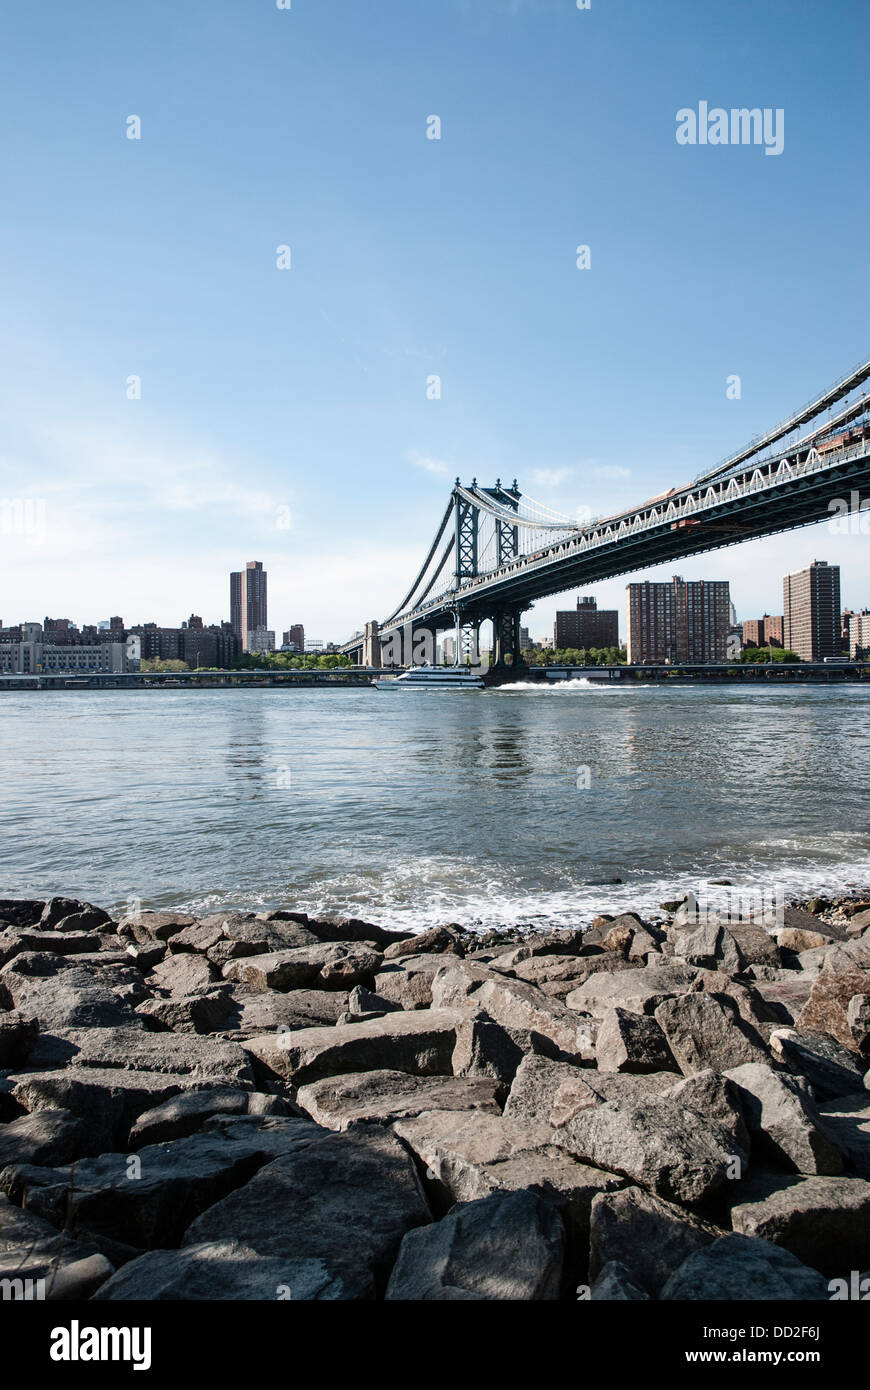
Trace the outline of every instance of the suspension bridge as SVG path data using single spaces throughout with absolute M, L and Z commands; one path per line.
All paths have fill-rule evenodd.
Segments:
M 370 622 L 340 649 L 363 666 L 379 666 L 385 646 L 408 653 L 421 630 L 435 640 L 439 631 L 456 628 L 466 649 L 477 650 L 480 624 L 492 622 L 494 664 L 512 666 L 521 662 L 520 620 L 536 599 L 707 551 L 811 524 L 856 503 L 863 487 L 870 487 L 870 359 L 860 365 L 780 423 L 686 485 L 670 489 L 629 510 L 594 518 L 569 518 L 522 494 L 515 479 L 510 486 L 456 483 L 422 567 L 397 608 L 383 620 Z

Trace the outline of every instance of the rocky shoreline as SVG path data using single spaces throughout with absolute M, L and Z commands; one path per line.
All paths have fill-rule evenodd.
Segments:
M 354 918 L 314 918 L 290 909 L 259 913 L 140 912 L 120 918 L 78 899 L 0 900 L 0 1273 L 5 1296 L 70 1300 L 737 1300 L 858 1298 L 870 1290 L 870 895 L 789 906 L 774 920 L 732 920 L 673 901 L 653 920 L 625 912 L 572 931 L 467 933 L 445 925 L 412 937 Z

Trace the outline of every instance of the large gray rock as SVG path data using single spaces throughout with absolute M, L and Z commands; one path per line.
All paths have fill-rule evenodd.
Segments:
M 786 1166 L 800 1173 L 834 1175 L 844 1171 L 842 1155 L 826 1133 L 808 1083 L 802 1078 L 773 1070 L 768 1064 L 750 1063 L 730 1070 L 725 1074 L 740 1088 L 745 1118 L 751 1134 L 758 1137 L 771 1154 Z
M 150 1110 L 183 1091 L 201 1089 L 221 1082 L 204 1080 L 190 1074 L 153 1072 L 95 1067 L 71 1067 L 59 1070 L 15 1074 L 10 1077 L 12 1098 L 29 1112 L 63 1109 L 69 1110 L 85 1123 L 94 1148 L 97 1152 L 123 1148 L 131 1126 L 141 1113 Z
M 183 1036 L 125 1028 L 94 1028 L 67 1029 L 51 1034 L 42 1034 L 30 1057 L 29 1066 L 55 1067 L 64 1062 L 72 1068 L 104 1068 L 112 1070 L 121 1067 L 142 1072 L 184 1073 L 200 1081 L 211 1081 L 249 1089 L 253 1084 L 253 1072 L 250 1060 L 241 1045 L 193 1035 Z
M 533 986 L 507 978 L 483 982 L 472 996 L 472 1002 L 505 1028 L 525 1030 L 539 1034 L 548 1039 L 567 1059 L 593 1061 L 595 1056 L 595 1041 L 599 1025 L 592 1020 L 580 1018 L 574 1010 L 545 995 Z
M 565 1246 L 563 1223 L 555 1209 L 531 1191 L 497 1192 L 482 1200 L 457 1205 L 439 1223 L 408 1232 L 404 1237 L 386 1292 L 387 1301 L 468 1298 L 504 1301 L 554 1300 L 560 1297 Z
M 661 1300 L 763 1301 L 796 1300 L 822 1301 L 829 1298 L 827 1283 L 817 1270 L 808 1267 L 793 1256 L 762 1239 L 753 1239 L 737 1234 L 729 1234 L 691 1255 L 666 1283 L 660 1295 Z
M 285 994 L 268 991 L 249 991 L 247 987 L 235 986 L 232 990 L 233 1007 L 221 1023 L 221 1030 L 234 1038 L 253 1037 L 271 1030 L 290 1031 L 312 1027 L 328 1027 L 338 1023 L 340 1017 L 349 1008 L 349 996 L 342 991 L 297 989 Z
M 103 909 L 79 900 L 61 897 L 53 897 L 46 902 L 38 923 L 41 931 L 54 930 L 58 928 L 88 930 L 100 927 L 112 921 L 109 914 Z
M 666 1091 L 674 1086 L 674 1073 L 636 1075 L 583 1068 L 531 1054 L 523 1060 L 518 1068 L 505 1105 L 504 1114 L 509 1118 L 533 1120 L 558 1127 L 563 1125 L 577 1113 L 612 1100 L 624 1103 Z
M 551 1040 L 538 1033 L 516 1028 L 506 1028 L 487 1017 L 463 1019 L 457 1024 L 455 1048 L 452 1059 L 452 1070 L 456 1076 L 489 1078 L 495 1081 L 503 1094 L 512 1083 L 518 1067 L 527 1055 L 557 1056 L 558 1050 Z
M 589 1213 L 592 1201 L 599 1192 L 613 1190 L 622 1185 L 619 1177 L 578 1162 L 555 1143 L 548 1126 L 480 1112 L 429 1111 L 394 1125 L 395 1132 L 416 1155 L 423 1170 L 435 1209 L 446 1210 L 452 1203 L 474 1201 L 496 1191 L 533 1190 L 561 1211 L 574 1241 L 582 1249 L 588 1237 Z
M 16 1010 L 11 1010 L 0 1013 L 0 1068 L 8 1068 L 23 1064 L 34 1047 L 39 1030 L 38 1020 L 28 1017 Z
M 596 1042 L 596 1057 L 598 1067 L 603 1070 L 639 1074 L 659 1072 L 678 1068 L 661 1027 L 655 1018 L 620 1008 L 614 1008 L 604 1012 Z
M 384 952 L 384 960 L 393 960 L 428 953 L 442 955 L 446 953 L 461 957 L 465 953 L 459 934 L 454 930 L 442 926 L 432 928 L 411 937 L 393 941 Z
M 228 1026 L 236 1008 L 235 1002 L 226 986 L 216 986 L 200 993 L 148 999 L 135 1007 L 137 1016 L 148 1019 L 156 1030 L 202 1034 L 214 1033 Z
M 143 1026 L 134 1014 L 131 1002 L 112 986 L 106 972 L 77 963 L 76 959 L 47 953 L 24 952 L 8 962 L 0 971 L 0 1006 L 17 1009 L 39 1019 L 41 1030 L 96 1027 Z
M 675 944 L 675 954 L 688 964 L 701 968 L 716 968 L 720 962 L 728 972 L 741 973 L 745 968 L 747 963 L 734 936 L 727 928 L 715 922 L 708 922 L 680 934 Z
M 309 1028 L 297 1033 L 266 1034 L 243 1040 L 241 1044 L 259 1063 L 267 1075 L 290 1080 L 300 1085 L 324 1077 L 359 1071 L 396 1070 L 418 1075 L 450 1075 L 458 1021 L 465 1015 L 453 1010 L 421 1010 L 391 1014 L 359 1023 L 326 1028 Z
M 726 996 L 693 992 L 663 1001 L 655 1010 L 655 1020 L 660 1026 L 678 1066 L 688 1076 L 711 1067 L 720 1071 L 749 1062 L 767 1061 L 767 1052 L 761 1039 L 740 1017 L 732 1001 Z
M 870 1093 L 865 1089 L 859 1093 L 822 1104 L 818 1108 L 820 1122 L 840 1153 L 844 1155 L 848 1169 L 861 1178 L 870 1180 Z
M 130 1131 L 128 1147 L 134 1150 L 146 1145 L 163 1144 L 192 1135 L 204 1127 L 207 1121 L 216 1116 L 265 1115 L 286 1115 L 290 1113 L 289 1103 L 279 1097 L 238 1089 L 215 1087 L 206 1089 L 181 1092 L 139 1116 Z
M 828 1034 L 850 1051 L 856 1048 L 848 1013 L 851 1001 L 856 997 L 870 1004 L 870 971 L 856 967 L 835 973 L 824 970 L 814 979 L 809 999 L 796 1020 L 796 1026 L 800 1031 Z
M 220 973 L 215 965 L 203 955 L 189 952 L 166 955 L 152 970 L 150 982 L 156 989 L 174 996 L 184 996 L 208 989 L 210 985 L 220 980 Z
M 502 979 L 498 972 L 484 964 L 473 960 L 457 960 L 453 963 L 442 966 L 432 978 L 432 1009 L 465 1008 L 475 1003 L 475 995 L 485 982 Z
M 292 1152 L 268 1164 L 240 1189 L 207 1210 L 192 1223 L 184 1238 L 184 1247 L 235 1240 L 261 1258 L 281 1260 L 287 1275 L 278 1282 L 288 1287 L 292 1301 L 323 1296 L 368 1300 L 384 1290 L 401 1241 L 406 1232 L 432 1219 L 412 1159 L 393 1134 L 380 1126 L 357 1126 L 342 1135 L 311 1126 L 310 1138 L 299 1142 Z M 321 1288 L 312 1292 L 311 1270 L 314 1264 L 321 1270 Z M 294 1283 L 294 1265 L 305 1277 Z
M 250 1179 L 267 1162 L 309 1140 L 317 1127 L 302 1118 L 266 1118 L 228 1120 L 219 1129 L 213 1120 L 203 1132 L 170 1143 L 144 1147 L 135 1155 L 112 1153 L 79 1161 L 74 1169 L 56 1168 L 53 1181 L 47 1175 L 49 1170 L 37 1170 L 41 1180 L 24 1186 L 23 1206 L 64 1229 L 107 1237 L 141 1248 L 176 1245 L 188 1224 L 207 1208 Z
M 60 1233 L 51 1224 L 11 1203 L 6 1196 L 0 1194 L 0 1279 L 11 1282 L 3 1286 L 11 1291 L 5 1297 L 48 1300 L 87 1299 L 111 1274 L 114 1268 L 93 1243 L 73 1240 L 67 1232 Z
M 359 983 L 371 987 L 382 960 L 382 955 L 371 947 L 328 943 L 239 958 L 229 961 L 223 968 L 224 978 L 241 982 L 256 990 L 275 990 L 283 992 L 299 988 L 348 990 Z
M 649 1301 L 649 1295 L 635 1281 L 631 1270 L 619 1261 L 611 1261 L 602 1268 L 596 1277 L 589 1293 L 590 1301 Z
M 150 938 L 156 940 L 166 941 L 185 928 L 195 925 L 196 919 L 188 914 L 169 912 L 145 911 L 123 915 L 118 924 L 119 935 L 132 935 L 137 940 Z
M 632 1280 L 642 1288 L 646 1295 L 657 1295 L 667 1280 L 692 1253 L 709 1245 L 726 1232 L 635 1185 L 619 1192 L 597 1195 L 591 1207 L 589 1275 L 594 1279 L 612 1262 L 618 1262 L 630 1268 Z
M 352 1277 L 347 1283 L 320 1258 L 288 1258 L 282 1255 L 266 1256 L 232 1238 L 194 1244 L 178 1250 L 158 1250 L 146 1253 L 126 1264 L 92 1296 L 98 1301 L 269 1301 L 292 1299 L 296 1301 L 331 1301 L 368 1296 L 359 1289 L 371 1287 Z
M 739 1087 L 727 1077 L 710 1069 L 706 1069 L 676 1083 L 671 1089 L 664 1093 L 674 1101 L 717 1122 L 731 1135 L 736 1151 L 749 1153 L 751 1146 L 750 1134 L 745 1121 L 742 1097 Z
M 770 1036 L 771 1050 L 775 1060 L 783 1062 L 792 1073 L 805 1078 L 809 1082 L 818 1103 L 855 1093 L 862 1088 L 864 1070 L 860 1057 L 835 1040 L 823 1034 L 802 1033 L 793 1028 L 776 1029 Z
M 618 1007 L 641 1013 L 653 1013 L 656 1005 L 669 996 L 683 993 L 691 984 L 697 972 L 685 964 L 658 964 L 638 969 L 629 969 L 615 973 L 602 971 L 593 975 L 577 989 L 567 995 L 566 1004 L 571 1008 L 600 1016 L 603 1010 Z
M 829 1275 L 848 1275 L 850 1270 L 864 1268 L 870 1246 L 870 1182 L 854 1177 L 813 1176 L 781 1179 L 759 1179 L 749 1184 L 747 1198 L 732 1209 L 732 1224 L 735 1231 L 748 1236 L 756 1236 L 786 1248 L 801 1261 Z
M 341 1131 L 359 1122 L 388 1124 L 433 1110 L 481 1110 L 500 1116 L 500 1110 L 495 1098 L 496 1084 L 490 1079 L 466 1079 L 443 1076 L 415 1076 L 403 1072 L 379 1070 L 324 1078 L 299 1088 L 296 1098 L 297 1105 L 319 1124 L 332 1130 Z
M 418 955 L 406 954 L 396 963 L 389 964 L 386 960 L 374 980 L 374 992 L 406 1010 L 430 1008 L 432 1004 L 432 984 L 435 974 L 446 964 L 451 964 L 455 957 L 438 954 L 424 954 Z
M 736 1146 L 733 1135 L 724 1126 L 664 1095 L 623 1104 L 614 1100 L 579 1112 L 555 1133 L 568 1150 L 587 1163 L 629 1177 L 664 1198 L 688 1205 L 702 1204 L 719 1194 L 735 1170 L 743 1171 L 748 1155 Z
M 83 1120 L 66 1110 L 46 1109 L 22 1116 L 0 1127 L 0 1169 L 12 1164 L 24 1164 L 50 1167 L 65 1164 L 98 1151 L 87 1125 Z

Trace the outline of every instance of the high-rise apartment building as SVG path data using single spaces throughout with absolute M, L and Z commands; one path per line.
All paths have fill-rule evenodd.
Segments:
M 745 645 L 762 646 L 769 644 L 782 647 L 783 643 L 783 617 L 764 614 L 762 618 L 744 620 L 742 626 L 743 641 Z
M 305 644 L 304 626 L 301 624 L 293 624 L 288 630 L 283 633 L 282 649 L 294 651 L 300 653 L 304 652 Z
M 659 662 L 708 663 L 727 661 L 728 656 L 728 638 L 730 622 L 730 595 L 728 581 L 686 581 L 677 575 L 668 583 L 642 582 L 628 585 L 628 663 Z
M 807 569 L 785 576 L 783 582 L 783 645 L 804 661 L 822 661 L 827 657 L 838 657 L 841 653 L 840 566 L 829 566 L 825 561 L 815 561 Z
M 554 627 L 554 645 L 556 649 L 618 646 L 618 612 L 614 610 L 598 610 L 595 597 L 587 596 L 577 599 L 576 610 L 557 611 Z
M 865 609 L 858 613 L 851 613 L 849 620 L 849 654 L 852 659 L 862 658 L 870 654 L 870 611 Z
M 261 633 L 267 631 L 267 576 L 260 561 L 248 561 L 244 571 L 230 573 L 230 618 L 232 630 L 239 637 L 243 653 L 255 650 L 251 645 L 255 633 Z

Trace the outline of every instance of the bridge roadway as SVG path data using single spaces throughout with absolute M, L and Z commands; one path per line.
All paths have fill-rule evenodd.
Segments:
M 399 608 L 380 624 L 371 623 L 340 649 L 358 661 L 377 664 L 378 645 L 402 638 L 401 658 L 410 660 L 408 641 L 423 629 L 432 634 L 451 627 L 476 630 L 482 621 L 492 620 L 496 663 L 517 663 L 520 615 L 539 598 L 669 562 L 677 567 L 686 557 L 814 523 L 848 507 L 863 505 L 862 489 L 870 490 L 870 359 L 800 409 L 692 483 L 652 498 L 635 508 L 580 525 L 534 504 L 516 488 L 470 486 L 457 483 L 424 565 Z M 452 535 L 433 572 L 432 563 L 452 519 Z M 799 438 L 800 429 L 814 419 L 816 423 Z

